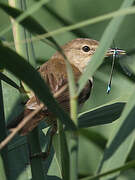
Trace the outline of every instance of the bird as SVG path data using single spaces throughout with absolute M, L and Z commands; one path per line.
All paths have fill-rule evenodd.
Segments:
M 88 63 L 95 52 L 99 45 L 99 41 L 87 38 L 78 38 L 70 41 L 61 47 L 67 59 L 71 65 L 76 83 L 85 70 Z M 65 61 L 63 56 L 60 52 L 56 52 L 48 61 L 41 65 L 38 71 L 48 86 L 53 95 L 54 94 L 57 93 L 64 85 L 68 85 L 68 78 Z M 7 126 L 8 129 L 11 130 L 17 126 L 22 120 L 25 117 L 39 106 L 41 102 L 40 101 L 34 93 L 32 91 L 32 94 L 30 98 L 26 104 L 25 105 L 24 111 L 14 120 L 10 122 Z M 26 135 L 36 127 L 41 121 L 47 117 L 50 117 L 50 119 L 55 119 L 53 114 L 45 107 L 37 114 L 21 129 L 20 134 L 21 135 Z M 80 107 L 90 96 L 93 85 L 93 80 L 91 76 L 80 94 L 78 98 L 78 103 Z M 69 99 L 69 88 L 66 89 L 66 90 L 61 93 L 60 94 L 56 99 L 61 106 L 65 111 L 70 112 Z M 106 56 L 110 56 L 113 55 L 113 49 L 108 49 Z M 50 125 L 53 121 L 54 120 L 50 120 Z

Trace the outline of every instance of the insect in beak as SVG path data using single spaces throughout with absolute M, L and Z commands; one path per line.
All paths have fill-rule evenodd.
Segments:
M 116 59 L 120 56 L 118 55 L 125 55 L 126 53 L 126 51 L 119 49 L 115 48 L 117 49 L 109 49 L 107 53 L 107 56 L 113 55 L 111 56 L 113 57 L 111 70 L 109 82 L 107 88 L 107 94 L 109 94 L 111 90 L 112 77 L 114 68 L 115 60 Z

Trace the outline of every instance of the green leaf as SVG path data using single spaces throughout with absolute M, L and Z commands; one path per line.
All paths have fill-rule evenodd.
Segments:
M 100 166 L 99 170 L 100 172 L 104 172 L 123 165 L 126 160 L 131 149 L 133 145 L 134 141 L 134 133 L 135 125 L 134 121 L 135 113 L 135 107 L 134 92 L 135 92 L 134 90 L 128 102 L 125 107 L 120 119 L 119 120 L 115 125 L 113 129 L 112 128 L 112 133 L 108 143 L 107 148 L 105 152 L 102 160 Z M 109 177 L 114 177 L 118 175 L 118 173 L 116 173 L 110 176 Z M 108 179 L 108 177 L 105 177 L 102 179 Z
M 97 145 L 100 149 L 104 150 L 107 142 L 107 139 L 104 137 L 99 133 L 95 131 L 88 129 L 80 129 L 79 132 L 79 134 L 89 141 L 92 142 L 93 142 L 93 144 Z
M 0 79 L 6 82 L 6 83 L 19 90 L 20 88 L 17 84 L 8 77 L 2 73 L 0 71 Z
M 60 167 L 62 176 L 64 180 L 68 180 L 70 179 L 69 176 L 70 178 L 70 173 L 69 154 L 67 142 L 67 138 L 62 126 L 62 125 L 59 121 L 58 124 L 58 131 L 59 133 L 55 135 L 54 139 L 53 140 L 53 144 L 56 154 L 57 159 Z
M 46 179 L 45 175 L 43 171 L 43 168 L 42 161 L 40 157 L 34 157 L 36 158 L 31 158 L 30 161 L 31 165 L 32 179 L 35 180 L 39 179 L 42 180 L 46 180 L 47 178 Z M 30 156 L 40 153 L 41 153 L 41 150 L 39 141 L 38 132 L 38 128 L 35 128 L 32 132 L 28 134 L 27 139 L 28 140 L 29 152 Z
M 13 73 L 19 78 L 23 80 L 36 94 L 45 104 L 51 112 L 52 112 L 57 116 L 58 116 L 63 123 L 68 127 L 73 130 L 74 129 L 76 129 L 74 124 L 70 118 L 69 118 L 68 114 L 64 112 L 56 102 L 52 96 L 48 88 L 45 84 L 44 81 L 39 74 L 30 64 L 25 61 L 25 59 L 20 56 L 10 49 L 1 45 L 0 44 L 1 55 L 0 53 L 1 60 L 1 64 L 7 69 Z M 15 66 L 12 65 L 14 64 Z M 12 60 L 11 58 L 12 56 Z M 10 58 L 10 62 L 9 60 Z M 22 70 L 23 68 L 23 72 Z
M 48 175 L 50 175 L 50 174 L 54 176 L 55 176 L 54 180 L 58 178 L 62 178 L 62 174 L 61 169 L 60 161 L 59 157 L 61 157 L 60 144 L 59 145 L 60 141 L 59 143 L 58 133 L 56 133 L 53 137 L 52 141 L 53 147 L 52 147 L 48 157 L 44 162 L 43 160 L 44 169 L 44 173 Z M 43 129 L 43 131 L 40 131 L 40 140 L 42 147 L 42 152 L 46 152 L 48 150 L 48 146 L 50 142 L 51 139 L 50 139 L 52 127 L 48 128 Z M 48 177 L 47 175 L 47 179 L 49 179 Z M 46 145 L 45 143 L 46 140 Z
M 2 156 L 0 153 L 0 170 L 1 178 L 4 180 L 8 179 L 6 177 L 5 167 Z
M 104 172 L 100 174 L 93 176 L 85 177 L 87 178 L 83 178 L 80 180 L 97 180 L 102 177 L 115 173 L 119 171 L 126 171 L 127 170 L 135 167 L 135 160 L 131 161 L 130 161 L 123 166 L 116 168 L 106 172 Z M 128 180 L 127 173 L 126 175 L 126 176 Z M 106 179 L 108 180 L 108 178 Z
M 68 149 L 66 136 L 64 130 L 62 130 L 59 135 L 60 141 L 61 158 L 62 171 L 62 175 L 64 180 L 69 180 L 70 178 L 69 179 L 70 175 L 70 167 L 69 158 L 70 160 Z
M 94 126 L 105 124 L 111 123 L 119 118 L 124 107 L 125 103 L 119 102 L 116 103 L 107 105 L 97 108 L 93 108 L 95 109 L 85 112 L 81 113 L 79 116 L 79 126 L 80 128 L 84 128 Z
M 4 108 L 3 97 L 2 84 L 0 79 L 0 100 L 1 98 L 0 103 L 0 110 L 1 108 L 0 113 L 0 142 L 3 141 L 3 140 L 6 136 L 6 128 L 5 121 Z M 1 178 L 4 180 L 6 180 L 9 174 L 8 169 L 9 171 L 8 166 L 7 151 L 7 147 L 4 147 L 0 152 L 0 170 Z

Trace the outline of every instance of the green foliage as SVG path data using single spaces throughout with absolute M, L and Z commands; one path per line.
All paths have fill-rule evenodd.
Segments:
M 7 155 L 8 151 L 7 153 L 7 147 L 6 147 L 2 149 L 0 153 L 0 171 L 1 177 L 3 180 L 7 180 L 5 179 L 7 178 L 9 174 L 8 169 L 9 171 L 8 166 Z M 5 119 L 4 110 L 3 99 L 2 86 L 1 79 L 0 81 L 0 99 L 1 97 L 0 106 L 1 111 L 0 114 L 1 125 L 0 129 L 1 133 L 0 140 L 1 142 L 6 136 L 6 130 Z
M 130 56 L 130 50 L 134 51 L 134 31 L 135 27 L 134 22 L 135 7 L 131 7 L 134 1 L 132 0 L 118 0 L 117 2 L 105 0 L 100 1 L 96 0 L 87 0 L 83 1 L 79 0 L 52 1 L 44 0 L 37 1 L 33 0 L 19 2 L 21 9 L 11 7 L 3 0 L 0 4 L 0 8 L 4 11 L 0 11 L 1 19 L 0 36 L 7 38 L 0 45 L 0 67 L 5 68 L 4 72 L 0 73 L 0 78 L 3 82 L 1 97 L 3 93 L 3 104 L 1 100 L 1 129 L 0 133 L 1 141 L 6 135 L 5 122 L 12 120 L 23 108 L 20 102 L 19 87 L 18 78 L 24 81 L 36 94 L 42 102 L 46 104 L 50 111 L 57 115 L 59 123 L 58 134 L 56 134 L 53 140 L 53 147 L 49 156 L 46 160 L 42 161 L 39 157 L 29 161 L 30 155 L 27 149 L 31 149 L 32 154 L 46 150 L 49 139 L 50 129 L 42 129 L 42 124 L 40 124 L 39 138 L 37 129 L 26 138 L 17 136 L 8 144 L 8 153 L 6 148 L 1 151 L 0 162 L 0 175 L 8 179 L 36 179 L 40 176 L 40 179 L 77 179 L 82 177 L 84 179 L 97 179 L 101 176 L 103 180 L 112 178 L 117 179 L 123 178 L 128 179 L 135 175 L 134 170 L 134 161 L 132 161 L 126 164 L 127 159 L 133 160 L 130 156 L 130 152 L 134 153 L 134 131 L 135 127 L 134 118 L 135 114 L 134 85 L 134 55 Z M 79 81 L 78 93 L 81 91 L 89 77 L 94 74 L 94 85 L 91 97 L 80 110 L 79 114 L 76 113 L 76 101 L 72 101 L 72 97 L 74 96 L 76 91 L 70 67 L 67 65 L 69 77 L 71 98 L 71 108 L 72 106 L 71 118 L 60 107 L 52 96 L 48 88 L 35 69 L 36 64 L 40 64 L 49 59 L 56 49 L 61 51 L 59 46 L 72 39 L 78 37 L 78 35 L 95 39 L 100 40 L 100 46 L 93 57 L 85 72 Z M 122 49 L 129 51 L 129 55 L 119 59 L 118 63 L 122 66 L 121 71 L 116 67 L 113 76 L 112 89 L 110 95 L 106 94 L 107 83 L 109 76 L 111 60 L 107 60 L 103 63 L 103 58 L 107 50 L 111 45 L 114 39 L 117 45 Z M 12 26 L 18 28 L 17 34 L 19 35 L 18 42 L 14 41 L 18 51 L 14 52 L 13 39 L 11 31 Z M 16 24 L 10 24 L 9 16 L 12 16 L 21 26 L 17 27 Z M 23 11 L 21 2 L 26 2 L 27 10 Z M 39 40 L 38 35 L 44 34 L 44 42 Z M 74 119 L 78 127 L 78 131 L 71 119 Z M 32 42 L 26 42 L 27 38 L 32 39 Z M 67 126 L 63 129 L 62 123 Z M 9 169 L 4 166 L 8 163 Z M 130 169 L 129 171 L 121 172 L 126 169 Z M 76 121 L 78 115 L 78 124 Z M 69 129 L 73 129 L 72 133 Z M 133 14 L 127 17 L 128 14 Z

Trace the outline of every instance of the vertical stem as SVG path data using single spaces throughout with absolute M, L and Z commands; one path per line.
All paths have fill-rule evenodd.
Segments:
M 77 127 L 78 125 L 78 116 L 77 118 L 78 114 L 78 108 L 77 97 L 70 97 L 70 110 L 71 118 L 74 122 Z
M 27 137 L 29 149 L 30 155 L 31 156 L 35 154 L 37 154 L 41 152 L 41 150 L 38 134 L 38 128 L 36 128 L 30 133 L 29 133 Z M 32 179 L 35 180 L 39 179 L 41 180 L 45 180 L 43 169 L 43 167 L 42 162 L 40 157 L 36 157 L 31 159 L 30 158 L 31 169 L 32 175 Z
M 78 178 L 78 132 L 77 130 L 72 132 L 71 131 L 70 150 L 70 156 L 71 154 L 70 163 L 70 179 L 73 180 L 77 180 Z M 77 114 L 78 116 L 77 107 L 77 98 L 76 96 L 72 97 L 70 95 L 70 107 L 71 117 L 74 122 L 78 128 L 78 121 Z
M 70 161 L 70 180 L 77 180 L 78 178 L 78 136 L 77 132 L 73 132 L 71 133 L 70 148 L 70 156 L 71 154 Z
M 64 132 L 62 123 L 59 121 L 57 121 L 58 126 L 58 130 L 59 134 L 58 135 L 59 140 L 60 144 L 59 142 L 60 149 L 59 147 L 60 154 L 61 166 L 62 176 L 64 180 L 69 180 L 70 178 L 70 161 L 68 148 L 66 136 L 65 132 Z
M 0 176 L 2 180 L 6 180 L 8 176 L 8 161 L 7 156 L 8 158 L 7 151 L 7 146 L 3 148 L 0 152 Z M 6 136 L 6 128 L 5 123 L 4 108 L 3 99 L 2 88 L 2 84 L 0 79 L 0 143 Z

